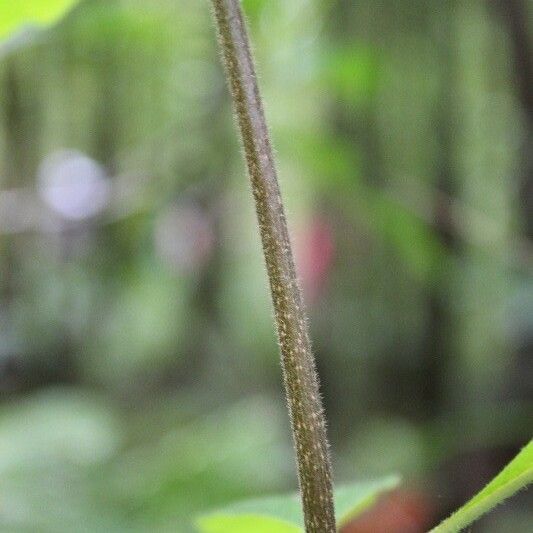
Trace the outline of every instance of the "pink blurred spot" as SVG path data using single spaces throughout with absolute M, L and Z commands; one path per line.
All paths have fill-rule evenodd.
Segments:
M 306 302 L 312 304 L 319 298 L 325 287 L 333 263 L 335 247 L 333 230 L 328 220 L 321 216 L 315 216 L 297 233 L 295 244 L 297 269 Z
M 190 272 L 202 266 L 210 257 L 215 241 L 215 236 L 210 221 L 204 212 L 195 206 L 191 205 L 173 205 L 166 209 L 157 219 L 154 238 L 157 252 L 164 261 L 177 271 Z

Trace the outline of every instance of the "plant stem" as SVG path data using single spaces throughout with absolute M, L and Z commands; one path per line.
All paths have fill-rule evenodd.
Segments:
M 272 148 L 265 119 L 247 32 L 239 0 L 212 0 L 221 49 L 242 139 L 255 204 L 274 308 L 278 337 L 281 350 L 284 380 L 296 451 L 305 524 L 307 533 L 334 533 L 335 524 L 330 463 L 324 416 L 313 355 L 311 350 L 306 317 L 296 276 L 292 252 L 275 166 Z

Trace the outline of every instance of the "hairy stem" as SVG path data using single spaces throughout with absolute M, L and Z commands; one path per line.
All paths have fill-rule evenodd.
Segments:
M 335 531 L 335 524 L 330 463 L 324 416 L 313 355 L 311 349 L 305 313 L 296 276 L 291 246 L 272 151 L 260 96 L 246 28 L 239 0 L 212 0 L 221 49 L 232 94 L 250 177 L 269 280 L 281 353 L 285 387 L 295 444 L 306 531 L 312 533 L 331 533 Z

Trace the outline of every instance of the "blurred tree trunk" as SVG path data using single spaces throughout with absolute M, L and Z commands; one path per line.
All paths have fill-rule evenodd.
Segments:
M 532 33 L 528 25 L 531 18 L 530 14 L 531 6 L 524 0 L 490 0 L 499 13 L 506 27 L 511 47 L 511 55 L 513 63 L 513 76 L 516 87 L 516 93 L 524 112 L 525 124 L 524 140 L 522 146 L 522 158 L 520 186 L 520 196 L 526 235 L 528 239 L 533 239 L 533 54 Z
M 2 104 L 4 128 L 7 133 L 6 138 L 5 155 L 3 163 L 3 173 L 5 177 L 1 184 L 3 189 L 9 189 L 20 185 L 26 168 L 26 163 L 22 148 L 25 142 L 25 132 L 23 116 L 23 104 L 21 100 L 20 83 L 14 59 L 10 56 L 6 61 L 4 67 L 3 88 L 2 92 L 3 96 Z M 13 277 L 15 269 L 15 262 L 12 238 L 7 234 L 2 234 L 0 238 L 2 253 L 2 273 L 0 281 L 1 315 L 2 320 L 6 320 L 14 293 L 14 282 Z
M 459 504 L 491 478 L 508 457 L 502 457 L 495 444 L 485 437 L 494 433 L 493 418 L 484 414 L 501 400 L 508 380 L 512 350 L 508 333 L 509 318 L 506 311 L 513 292 L 514 272 L 510 261 L 518 234 L 513 223 L 518 214 L 515 201 L 516 185 L 511 178 L 519 160 L 519 147 L 516 141 L 520 136 L 517 125 L 521 121 L 520 111 L 515 107 L 512 96 L 512 72 L 510 68 L 510 51 L 504 34 L 491 16 L 484 0 L 458 1 L 451 20 L 453 61 L 450 114 L 453 120 L 455 133 L 452 146 L 453 168 L 457 181 L 456 202 L 463 209 L 455 212 L 456 224 L 460 231 L 459 253 L 452 288 L 454 358 L 450 369 L 448 403 L 453 409 L 464 409 L 472 417 L 464 427 L 465 439 L 460 449 L 450 449 L 443 473 L 455 488 L 449 505 Z
M 341 102 L 334 102 L 332 115 L 338 135 L 361 148 L 363 181 L 378 194 L 400 193 L 408 195 L 410 207 L 429 211 L 426 223 L 432 231 L 441 254 L 447 258 L 456 254 L 456 237 L 448 198 L 454 194 L 456 188 L 450 152 L 452 142 L 449 93 L 451 58 L 449 21 L 453 7 L 436 2 L 413 1 L 408 4 L 339 1 L 331 11 L 336 22 L 331 25 L 331 39 L 341 48 L 369 46 L 379 51 L 379 91 L 367 105 L 355 110 Z M 403 261 L 390 241 L 376 244 L 375 252 L 379 255 L 374 276 L 381 276 L 381 289 L 394 295 L 385 302 L 387 314 L 399 318 L 414 311 L 406 311 L 405 306 L 415 306 L 424 325 L 420 336 L 416 341 L 400 337 L 395 343 L 394 349 L 382 355 L 381 378 L 388 382 L 392 379 L 395 385 L 392 389 L 382 384 L 378 390 L 388 390 L 390 397 L 383 400 L 412 417 L 432 418 L 441 413 L 445 403 L 444 390 L 453 347 L 450 342 L 452 315 L 450 297 L 452 278 L 446 267 L 454 265 L 452 260 L 441 266 L 435 257 L 429 275 L 421 282 Z M 397 287 L 407 285 L 399 294 Z M 392 282 L 396 286 L 387 289 Z
M 439 147 L 435 161 L 435 183 L 432 188 L 433 220 L 433 228 L 445 254 L 446 266 L 435 265 L 436 274 L 432 284 L 428 287 L 426 341 L 427 348 L 422 355 L 422 399 L 425 405 L 425 413 L 428 418 L 438 417 L 447 409 L 446 386 L 452 358 L 453 310 L 451 297 L 453 273 L 455 266 L 454 258 L 458 252 L 458 238 L 453 218 L 453 209 L 451 203 L 457 192 L 457 184 L 451 156 L 453 144 L 453 124 L 450 118 L 450 110 L 452 103 L 450 95 L 452 71 L 452 35 L 450 29 L 455 1 L 437 4 L 432 19 L 432 39 L 436 45 L 436 56 L 440 66 L 438 100 L 436 116 L 437 143 Z
M 29 282 L 25 276 L 29 259 L 26 255 L 29 236 L 24 233 L 11 235 L 7 232 L 0 235 L 1 257 L 0 300 L 0 332 L 5 337 L 1 345 L 6 352 L 0 354 L 0 385 L 10 392 L 28 390 L 49 382 L 71 381 L 73 374 L 72 348 L 66 338 L 51 346 L 44 344 L 34 345 L 19 337 L 20 307 L 19 301 L 26 303 Z M 3 89 L 2 94 L 3 128 L 6 133 L 3 168 L 5 178 L 1 187 L 7 190 L 33 186 L 41 152 L 42 109 L 37 79 L 40 74 L 35 60 L 37 56 L 23 49 L 14 52 L 5 59 L 3 67 Z M 30 219 L 33 213 L 22 213 Z
M 511 270 L 509 260 L 513 253 L 512 247 L 517 238 L 513 223 L 517 215 L 514 197 L 517 187 L 510 179 L 519 160 L 519 138 L 520 110 L 513 105 L 512 92 L 512 72 L 504 33 L 490 16 L 485 2 L 477 0 L 467 4 L 459 3 L 454 22 L 455 39 L 454 110 L 456 126 L 454 157 L 460 187 L 458 199 L 468 209 L 461 221 L 464 238 L 461 248 L 464 257 L 456 287 L 457 337 L 458 363 L 454 372 L 458 380 L 456 401 L 463 402 L 472 408 L 479 407 L 498 397 L 509 368 L 510 350 L 505 309 L 511 294 Z
M 2 341 L 0 348 L 0 392 L 8 392 L 19 387 L 20 369 L 20 353 L 17 353 L 17 340 L 14 333 L 14 321 L 12 315 L 12 308 L 16 290 L 16 283 L 15 274 L 17 270 L 17 262 L 13 237 L 7 233 L 0 233 L 0 334 Z M 3 128 L 6 133 L 6 137 L 2 167 L 2 173 L 5 177 L 1 183 L 2 189 L 9 189 L 17 186 L 20 179 L 24 172 L 25 162 L 22 149 L 24 145 L 23 106 L 20 93 L 20 83 L 15 62 L 11 56 L 5 61 L 2 82 L 2 93 Z
M 489 4 L 500 17 L 507 32 L 510 45 L 513 70 L 512 74 L 515 86 L 515 93 L 523 112 L 524 119 L 520 155 L 520 163 L 517 174 L 519 206 L 527 248 L 524 252 L 525 275 L 529 277 L 528 265 L 531 257 L 530 253 L 533 246 L 533 41 L 533 31 L 530 26 L 531 16 L 531 4 L 523 0 L 489 0 Z M 509 386 L 509 396 L 521 399 L 530 399 L 533 392 L 533 384 L 530 379 L 523 378 L 532 376 L 533 366 L 533 331 L 525 329 L 517 341 L 518 351 L 515 370 L 511 378 Z

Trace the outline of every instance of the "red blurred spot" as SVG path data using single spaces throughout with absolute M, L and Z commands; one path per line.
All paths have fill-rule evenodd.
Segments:
M 320 216 L 314 216 L 307 224 L 297 235 L 295 246 L 296 250 L 296 260 L 298 273 L 307 302 L 312 303 L 316 300 L 324 288 L 326 284 L 332 265 L 334 256 L 334 239 L 332 227 L 328 220 Z
M 374 506 L 341 529 L 341 533 L 424 533 L 432 522 L 434 508 L 428 498 L 417 491 L 399 490 L 381 498 Z

